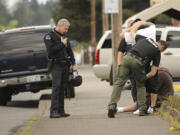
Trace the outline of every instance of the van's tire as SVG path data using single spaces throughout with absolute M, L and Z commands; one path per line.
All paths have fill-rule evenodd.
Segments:
M 69 83 L 65 92 L 65 97 L 68 98 L 75 98 L 75 88 L 70 84 Z
M 113 84 L 113 67 L 111 66 L 110 74 L 109 81 L 110 86 L 114 85 Z
M 0 104 L 1 106 L 5 106 L 9 100 L 10 102 L 11 100 L 11 95 L 8 90 L 4 89 L 0 89 Z

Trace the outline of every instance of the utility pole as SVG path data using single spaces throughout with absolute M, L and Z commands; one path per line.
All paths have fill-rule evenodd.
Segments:
M 103 33 L 107 30 L 109 30 L 109 15 L 104 13 L 104 0 L 102 0 L 102 33 L 105 34 Z
M 113 43 L 113 80 L 115 83 L 117 71 L 117 63 L 118 49 L 120 41 L 120 33 L 122 30 L 122 0 L 118 0 L 119 4 L 119 13 L 114 14 L 110 15 L 112 16 L 112 29 L 113 37 L 112 35 Z
M 111 21 L 112 37 L 112 55 L 113 71 L 113 81 L 114 83 L 116 79 L 117 67 L 117 58 L 118 48 L 120 41 L 120 33 L 122 30 L 122 0 L 106 0 L 103 2 L 105 2 L 104 4 L 105 10 L 104 10 L 106 14 L 111 14 Z
M 91 42 L 94 47 L 96 46 L 96 0 L 91 0 Z

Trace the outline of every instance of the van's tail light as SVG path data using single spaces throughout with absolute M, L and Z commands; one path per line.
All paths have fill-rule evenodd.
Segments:
M 100 50 L 96 50 L 95 55 L 95 64 L 100 64 L 99 58 Z

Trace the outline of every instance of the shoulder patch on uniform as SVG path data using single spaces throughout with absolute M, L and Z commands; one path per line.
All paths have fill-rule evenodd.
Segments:
M 51 40 L 51 39 L 50 35 L 46 35 L 45 38 L 47 40 Z

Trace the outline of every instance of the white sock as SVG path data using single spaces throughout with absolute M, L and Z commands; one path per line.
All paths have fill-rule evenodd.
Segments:
M 117 112 L 124 112 L 124 108 L 122 107 L 117 107 Z

